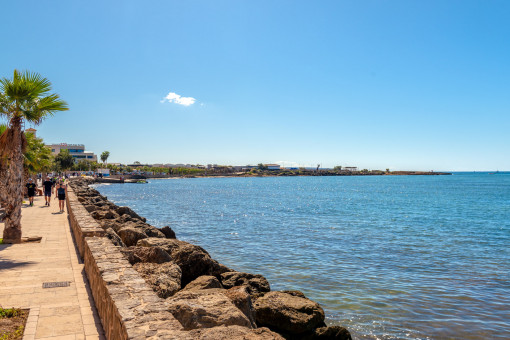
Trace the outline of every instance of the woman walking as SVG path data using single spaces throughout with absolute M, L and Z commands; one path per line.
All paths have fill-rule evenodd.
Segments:
M 64 208 L 67 190 L 67 185 L 64 185 L 63 182 L 59 182 L 59 183 L 56 189 L 55 190 L 55 199 L 58 198 L 59 200 L 59 204 L 60 212 L 62 213 L 64 212 Z

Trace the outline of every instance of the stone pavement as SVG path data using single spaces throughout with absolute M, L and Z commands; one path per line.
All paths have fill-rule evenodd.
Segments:
M 12 245 L 0 245 L 0 306 L 7 307 L 31 308 L 23 339 L 104 339 L 103 330 L 92 297 L 82 263 L 74 243 L 66 212 L 60 215 L 57 201 L 52 196 L 51 207 L 46 207 L 42 196 L 36 196 L 33 207 L 24 204 L 22 210 L 22 226 L 23 236 L 42 236 L 41 243 L 28 243 Z M 70 282 L 69 287 L 43 288 L 45 282 Z M 0 238 L 3 233 L 4 224 L 0 222 Z

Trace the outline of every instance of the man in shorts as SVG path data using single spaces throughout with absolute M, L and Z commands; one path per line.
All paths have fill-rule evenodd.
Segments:
M 51 199 L 52 193 L 53 183 L 48 176 L 46 179 L 43 183 L 45 200 L 45 204 L 46 206 L 50 206 Z
M 36 191 L 36 187 L 37 187 L 35 183 L 33 183 L 33 179 L 29 177 L 28 181 L 29 181 L 26 185 L 28 197 L 29 197 L 30 206 L 33 206 L 33 201 Z

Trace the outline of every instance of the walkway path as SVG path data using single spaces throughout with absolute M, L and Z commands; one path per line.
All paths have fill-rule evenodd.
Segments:
M 74 244 L 66 213 L 59 214 L 58 201 L 52 198 L 51 207 L 46 207 L 42 196 L 36 196 L 33 207 L 22 205 L 22 226 L 23 236 L 42 236 L 41 242 L 10 245 L 0 245 L 0 306 L 7 308 L 12 307 L 31 308 L 25 331 L 24 339 L 104 339 L 103 331 L 88 285 L 83 266 Z M 70 282 L 69 287 L 43 288 L 45 282 Z M 3 223 L 0 223 L 0 238 L 3 233 Z

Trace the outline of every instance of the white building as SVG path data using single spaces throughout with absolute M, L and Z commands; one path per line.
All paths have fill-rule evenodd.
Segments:
M 85 146 L 82 144 L 73 144 L 62 143 L 58 144 L 45 145 L 51 149 L 51 153 L 55 156 L 59 154 L 61 150 L 65 149 L 69 150 L 71 156 L 77 161 L 82 160 L 92 161 L 97 162 L 97 156 L 93 152 L 89 151 L 85 151 Z
M 266 166 L 268 170 L 280 170 L 280 165 L 278 164 L 264 164 L 264 166 Z
M 354 172 L 358 171 L 358 168 L 356 167 L 343 167 L 343 170 Z

